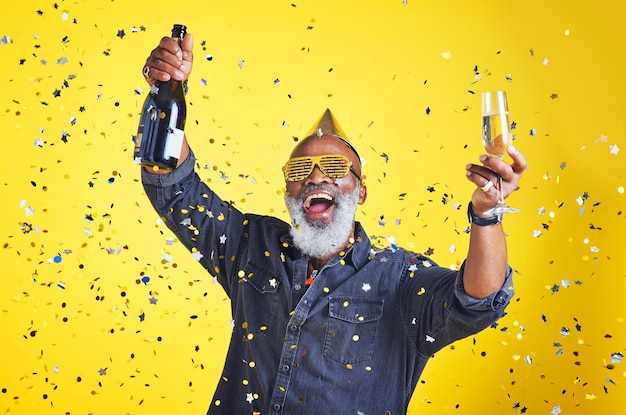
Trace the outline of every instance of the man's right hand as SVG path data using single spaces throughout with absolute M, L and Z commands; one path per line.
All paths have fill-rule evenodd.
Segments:
M 178 45 L 177 41 L 169 37 L 163 37 L 157 47 L 152 51 L 145 64 L 143 73 L 146 80 L 150 86 L 154 85 L 157 81 L 167 81 L 171 78 L 182 81 L 186 80 L 189 76 L 192 68 L 193 60 L 192 45 L 193 47 L 193 36 L 187 33 L 184 37 L 180 46 Z

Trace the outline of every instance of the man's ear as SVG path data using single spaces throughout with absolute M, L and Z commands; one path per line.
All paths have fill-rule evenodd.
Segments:
M 367 197 L 367 190 L 365 185 L 361 184 L 359 188 L 359 195 L 358 204 L 363 204 L 365 201 Z

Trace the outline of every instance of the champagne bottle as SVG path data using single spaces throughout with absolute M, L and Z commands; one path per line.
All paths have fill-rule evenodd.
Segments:
M 137 134 L 135 140 L 134 158 L 136 164 L 151 167 L 156 170 L 161 169 L 172 170 L 176 167 L 180 158 L 184 135 L 184 129 L 186 117 L 186 106 L 184 86 L 182 81 L 171 79 L 166 82 L 158 81 L 151 88 L 144 102 Z M 172 28 L 172 37 L 180 44 L 186 32 L 186 26 L 177 24 Z

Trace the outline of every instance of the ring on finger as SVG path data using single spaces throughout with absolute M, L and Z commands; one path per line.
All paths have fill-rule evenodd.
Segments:
M 143 71 L 142 71 L 144 76 L 148 77 L 149 76 L 150 68 L 149 66 L 144 66 Z
M 490 179 L 484 186 L 480 187 L 481 191 L 486 192 L 490 190 L 494 185 L 494 184 Z

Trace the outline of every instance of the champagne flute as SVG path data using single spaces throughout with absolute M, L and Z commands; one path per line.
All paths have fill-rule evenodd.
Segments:
M 482 97 L 482 137 L 483 147 L 490 156 L 502 159 L 505 155 L 510 144 L 511 146 L 512 136 L 508 115 L 508 105 L 505 91 L 500 90 L 492 92 L 483 92 Z M 493 208 L 488 210 L 485 214 L 496 215 L 519 212 L 519 210 L 511 207 L 505 203 L 502 189 L 502 178 L 498 173 L 498 181 L 499 203 Z

